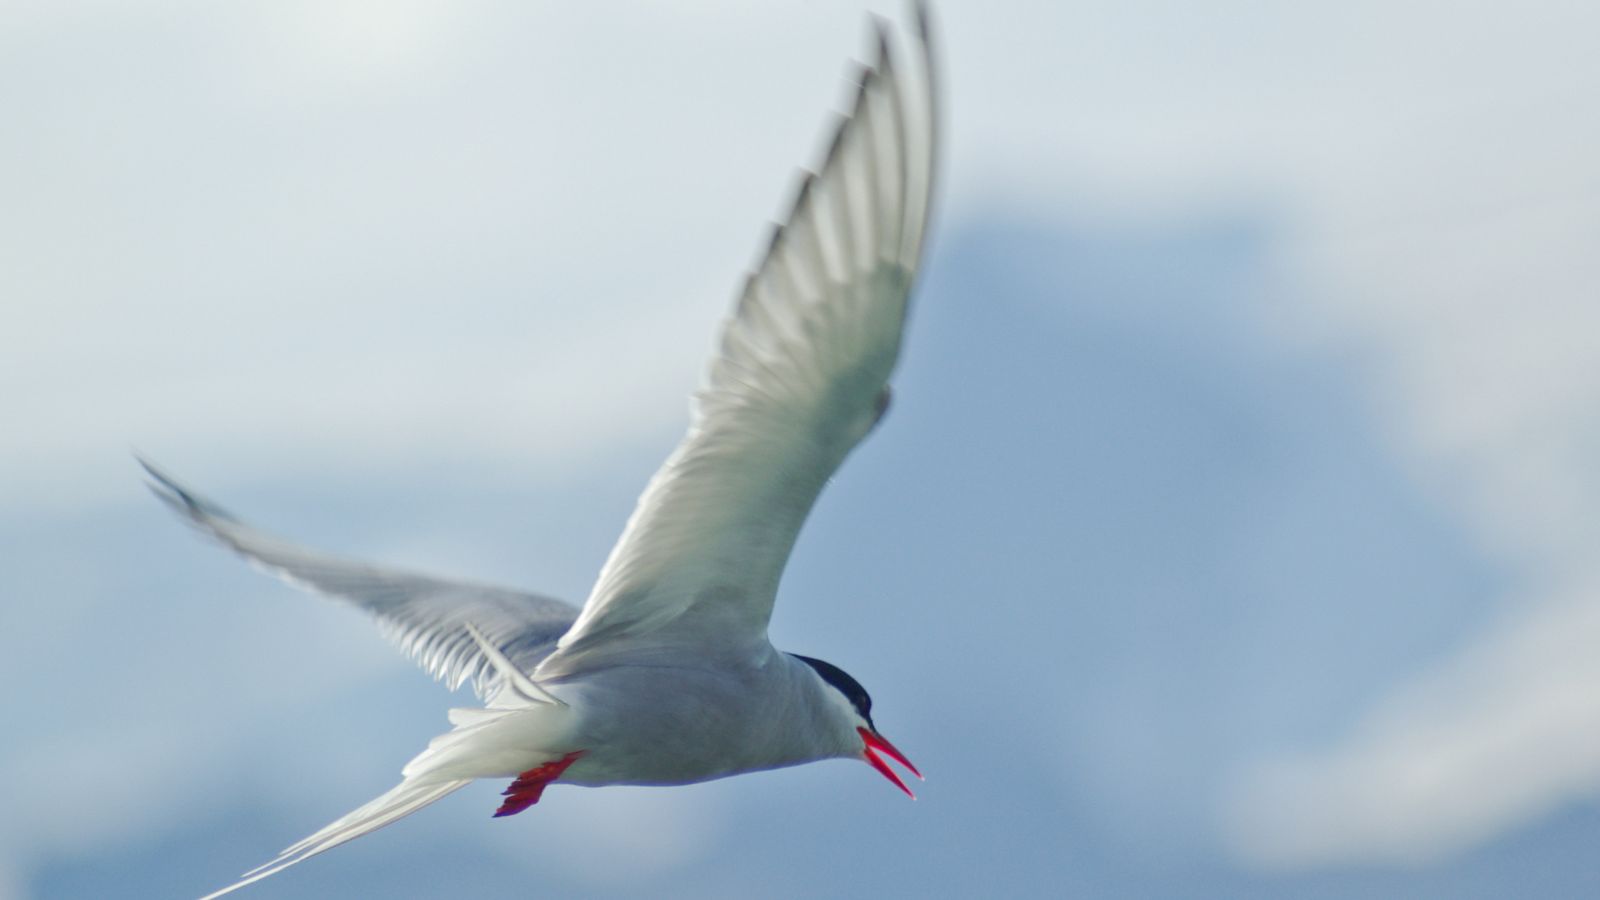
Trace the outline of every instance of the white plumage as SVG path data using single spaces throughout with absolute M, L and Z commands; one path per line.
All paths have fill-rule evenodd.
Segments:
M 802 523 L 827 480 L 883 415 L 928 223 L 934 178 L 937 117 L 926 9 L 917 6 L 916 64 L 908 70 L 894 57 L 884 23 L 874 21 L 875 60 L 859 72 L 859 90 L 816 174 L 805 173 L 794 203 L 728 319 L 686 436 L 649 483 L 581 611 L 548 597 L 382 569 L 309 551 L 256 532 L 146 463 L 155 490 L 189 521 L 272 574 L 369 611 L 410 656 L 452 689 L 470 680 L 485 707 L 450 711 L 451 728 L 405 766 L 400 785 L 296 844 L 214 898 L 408 815 L 478 778 L 515 778 L 499 815 L 534 804 L 546 784 L 680 784 L 834 757 L 862 758 L 904 788 L 881 755 L 911 766 L 872 725 L 869 697 L 856 681 L 828 663 L 776 651 L 766 632 L 780 577 Z

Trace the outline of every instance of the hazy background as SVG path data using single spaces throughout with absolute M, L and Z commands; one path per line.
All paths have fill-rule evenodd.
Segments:
M 836 762 L 675 790 L 555 788 L 527 815 L 492 821 L 499 784 L 480 784 L 398 825 L 259 884 L 251 896 L 770 896 L 1600 897 L 1600 303 L 1600 7 L 1584 3 L 944 3 L 939 4 L 950 129 L 943 204 L 889 419 L 828 489 L 797 550 L 772 629 L 778 645 L 841 663 L 874 691 L 878 723 L 930 777 L 912 804 L 862 765 Z M 339 552 L 582 598 L 641 487 L 673 443 L 734 288 L 844 91 L 845 57 L 865 52 L 861 3 L 22 2 L 0 6 L 0 675 L 0 898 L 172 897 L 209 891 L 389 786 L 456 704 L 353 613 L 280 586 L 188 535 L 143 490 L 129 451 L 137 448 L 258 525 Z

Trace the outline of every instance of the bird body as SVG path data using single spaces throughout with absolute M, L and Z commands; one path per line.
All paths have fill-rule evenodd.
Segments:
M 586 751 L 564 774 L 562 781 L 583 785 L 633 784 L 650 785 L 687 784 L 753 771 L 795 765 L 816 760 L 860 755 L 860 741 L 852 727 L 839 727 L 844 719 L 812 669 L 787 654 L 771 650 L 761 661 L 737 666 L 691 667 L 619 666 L 597 672 L 568 684 L 550 687 L 574 709 L 573 746 Z
M 834 471 L 883 416 L 931 209 L 937 118 L 926 9 L 917 6 L 919 65 L 912 76 L 895 61 L 884 24 L 875 21 L 876 59 L 861 70 L 853 109 L 841 119 L 823 165 L 803 177 L 791 211 L 773 235 L 724 330 L 687 434 L 646 488 L 582 609 L 538 595 L 381 568 L 308 550 L 256 531 L 146 462 L 154 491 L 192 525 L 274 575 L 366 610 L 422 666 L 452 689 L 471 681 L 484 706 L 450 710 L 451 726 L 404 767 L 400 785 L 306 838 L 212 897 L 235 890 L 416 811 L 478 778 L 513 778 L 495 815 L 512 815 L 537 802 L 548 785 L 678 785 L 832 758 L 861 758 L 910 794 L 885 758 L 917 770 L 873 725 L 870 698 L 858 682 L 831 663 L 774 649 L 766 632 L 784 566 L 808 512 Z

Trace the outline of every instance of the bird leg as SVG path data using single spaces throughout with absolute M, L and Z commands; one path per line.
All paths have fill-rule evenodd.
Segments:
M 516 814 L 537 803 L 547 785 L 557 780 L 563 772 L 581 757 L 585 751 L 579 750 L 567 754 L 560 759 L 543 764 L 520 774 L 517 778 L 503 793 L 506 798 L 493 816 L 500 817 Z

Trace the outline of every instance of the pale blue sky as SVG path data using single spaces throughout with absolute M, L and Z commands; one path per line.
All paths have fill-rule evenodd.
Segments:
M 530 814 L 491 821 L 496 786 L 486 784 L 253 888 L 259 897 L 418 896 L 515 891 L 550 896 L 941 896 L 1060 893 L 1130 896 L 1587 896 L 1600 888 L 1589 847 L 1600 837 L 1596 569 L 1596 317 L 1600 63 L 1584 49 L 1597 15 L 1554 5 L 1459 7 L 1453 21 L 1420 4 L 1305 4 L 1268 14 L 1249 4 L 950 4 L 940 6 L 951 116 L 949 190 L 887 425 L 845 466 L 802 537 L 773 625 L 778 645 L 844 665 L 873 691 L 877 721 L 930 777 L 911 804 L 862 766 L 837 762 L 676 790 L 556 789 Z M 713 332 L 795 165 L 808 161 L 862 26 L 860 4 L 349 4 L 19 4 L 0 14 L 0 96 L 17 124 L 0 135 L 0 268 L 6 325 L 0 332 L 0 624 L 10 739 L 0 751 L 0 899 L 201 894 L 383 789 L 456 704 L 355 615 L 282 587 L 193 538 L 142 491 L 128 449 L 135 446 L 258 525 L 341 552 L 582 598 L 643 483 L 678 435 Z

